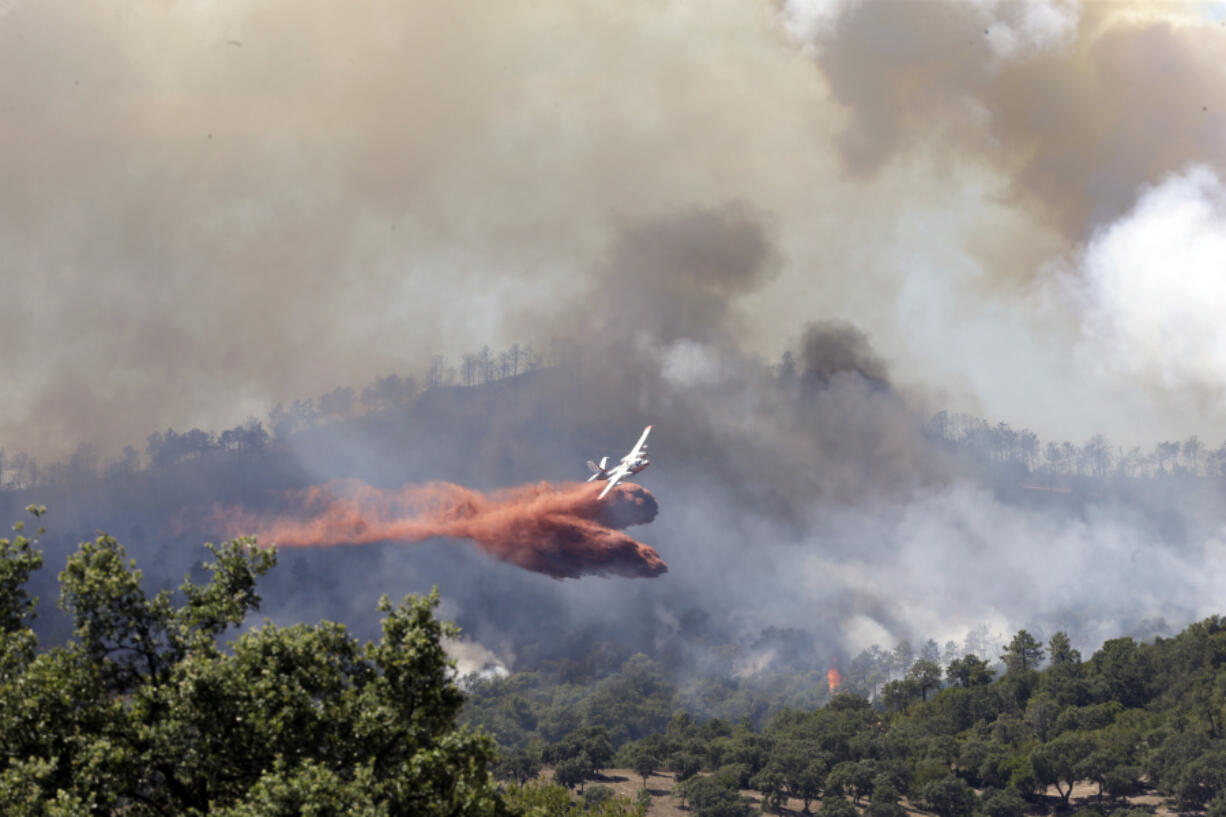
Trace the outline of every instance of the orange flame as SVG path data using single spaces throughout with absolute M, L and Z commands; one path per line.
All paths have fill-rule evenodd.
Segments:
M 527 484 L 486 495 L 451 483 L 435 482 L 386 491 L 353 480 L 315 486 L 286 495 L 289 512 L 278 514 L 254 514 L 241 509 L 215 509 L 214 516 L 230 535 L 249 534 L 282 547 L 322 547 L 392 541 L 418 542 L 433 537 L 467 538 L 492 556 L 559 579 L 590 574 L 653 577 L 667 571 L 667 566 L 654 550 L 616 529 L 652 521 L 658 510 L 654 497 L 640 485 L 618 484 L 604 500 L 597 499 L 603 483 Z
M 827 678 L 830 692 L 833 694 L 842 683 L 842 677 L 837 667 L 831 667 L 827 673 Z

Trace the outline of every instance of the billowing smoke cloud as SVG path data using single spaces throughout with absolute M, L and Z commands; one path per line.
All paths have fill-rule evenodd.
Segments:
M 291 509 L 273 516 L 254 515 L 237 509 L 217 512 L 229 535 L 256 535 L 262 542 L 283 547 L 322 547 L 394 541 L 418 542 L 437 537 L 470 539 L 486 553 L 526 569 L 561 579 L 592 575 L 655 577 L 667 571 L 667 566 L 652 548 L 634 540 L 617 529 L 652 522 L 658 510 L 654 497 L 639 485 L 619 484 L 602 500 L 597 498 L 604 483 L 552 485 L 544 482 L 505 489 L 488 496 L 455 484 L 438 482 L 385 491 L 363 484 L 332 483 L 295 492 L 286 499 Z
M 460 638 L 443 638 L 443 645 L 449 658 L 455 661 L 457 674 L 461 677 L 476 673 L 479 677 L 495 677 L 508 675 L 509 671 L 503 661 L 492 651 L 478 643 Z
M 500 8 L 434 7 L 373 0 L 361 9 L 270 0 L 256 7 L 234 0 L 150 8 L 138 0 L 45 0 L 5 4 L 0 23 L 0 107 L 12 114 L 0 138 L 2 288 L 11 317 L 0 328 L 8 396 L 0 410 L 0 445 L 58 458 L 88 440 L 108 456 L 168 426 L 224 428 L 283 403 L 426 365 L 431 356 L 530 342 L 538 347 L 584 332 L 736 344 L 742 353 L 774 356 L 805 321 L 838 317 L 860 325 L 910 382 L 932 379 L 968 407 L 1020 419 L 1046 406 L 1003 378 L 967 374 L 1000 368 L 975 358 L 942 367 L 944 348 L 998 352 L 955 316 L 1001 304 L 995 283 L 1031 280 L 1045 262 L 1088 241 L 1090 229 L 1129 212 L 1141 187 L 1198 161 L 1223 172 L 1222 26 L 1170 5 L 995 0 L 916 3 L 716 0 L 698 7 L 629 1 L 612 7 L 555 0 Z M 677 237 L 710 235 L 719 221 L 745 228 L 732 240 L 674 259 Z M 998 344 L 1061 387 L 1042 349 L 1009 339 Z M 933 300 L 955 298 L 922 345 L 908 310 L 933 314 Z M 611 325 L 605 315 L 617 300 L 642 307 L 636 320 Z M 1032 308 L 1013 298 L 1020 330 L 1043 334 Z
M 833 321 L 822 321 L 810 325 L 805 331 L 800 344 L 800 361 L 805 379 L 817 383 L 828 383 L 831 378 L 841 372 L 853 372 L 868 381 L 887 385 L 887 373 L 885 363 L 870 346 L 867 336 L 856 327 L 845 322 Z
M 591 332 L 606 341 L 647 336 L 658 342 L 671 343 L 682 339 L 701 342 L 739 337 L 743 318 L 735 311 L 736 300 L 763 287 L 778 271 L 772 263 L 772 243 L 761 217 L 740 204 L 713 208 L 696 208 L 654 220 L 625 224 L 590 289 L 582 298 L 589 307 L 576 310 L 575 336 Z
M 271 617 L 373 624 L 372 598 L 440 587 L 452 617 L 511 665 L 611 641 L 669 656 L 703 645 L 740 645 L 742 669 L 807 655 L 825 672 L 827 653 L 980 627 L 1072 630 L 1087 647 L 1153 616 L 1180 623 L 1217 605 L 1222 556 L 1217 486 L 1111 500 L 1076 488 L 1031 492 L 1015 472 L 971 469 L 924 425 L 950 404 L 1063 441 L 1124 429 L 1140 444 L 1196 432 L 1220 440 L 1220 409 L 1189 416 L 1132 405 L 1138 378 L 1170 392 L 1217 394 L 1219 338 L 1213 326 L 1226 108 L 1221 94 L 1225 28 L 1169 5 L 983 2 L 573 3 L 435 6 L 375 0 L 356 8 L 280 1 L 194 4 L 46 0 L 14 4 L 0 22 L 0 151 L 0 253 L 8 319 L 0 323 L 1 444 L 55 455 L 88 438 L 110 452 L 166 427 L 220 429 L 285 402 L 393 372 L 421 376 L 430 357 L 530 341 L 557 366 L 469 389 L 438 386 L 398 405 L 322 414 L 262 448 L 212 449 L 141 470 L 139 456 L 91 482 L 89 457 L 12 498 L 51 505 L 48 564 L 99 526 L 129 542 L 151 581 L 173 587 L 198 555 L 205 527 L 162 538 L 167 515 L 202 503 L 249 509 L 242 531 L 318 547 L 287 547 L 263 594 Z M 509 512 L 499 486 L 581 478 L 583 459 L 620 452 L 648 421 L 658 426 L 648 484 L 668 510 L 650 529 L 670 573 L 658 582 L 552 582 L 550 575 L 651 575 L 664 565 L 567 487 L 551 498 L 524 492 L 515 507 L 575 504 L 546 522 Z M 1050 270 L 1072 271 L 1071 302 L 1020 297 Z M 340 486 L 302 494 L 303 487 L 351 477 L 377 486 L 418 485 L 419 495 Z M 1183 264 L 1164 285 L 1156 258 L 1167 251 Z M 594 535 L 602 546 L 575 561 L 567 548 Z M 1110 387 L 1087 387 L 1098 370 L 1114 373 Z M 1082 336 L 1088 355 L 1067 354 Z
M 0 134 L 2 288 L 10 318 L 0 325 L 8 398 L 0 409 L 0 444 L 46 457 L 66 455 L 84 438 L 110 454 L 166 426 L 226 427 L 286 402 L 406 369 L 423 370 L 431 357 L 520 342 L 542 349 L 566 328 L 559 307 L 588 288 L 593 266 L 619 221 L 635 222 L 693 206 L 710 207 L 794 182 L 795 156 L 811 135 L 798 127 L 771 134 L 752 124 L 781 109 L 803 119 L 805 106 L 780 100 L 814 91 L 790 84 L 777 87 L 774 102 L 760 98 L 776 66 L 803 73 L 772 34 L 770 15 L 738 0 L 661 15 L 655 3 L 620 4 L 616 9 L 554 0 L 525 6 L 441 8 L 373 0 L 358 10 L 277 0 L 255 6 L 233 0 L 152 8 L 140 1 L 48 0 L 13 4 L 0 20 L 0 103 L 11 123 Z M 746 60 L 731 72 L 723 48 L 739 42 Z M 715 280 L 705 300 L 726 296 L 730 285 Z M 667 255 L 667 237 L 657 231 L 660 246 L 640 251 Z M 601 303 L 592 302 L 583 312 L 598 321 Z M 698 31 L 709 47 L 691 48 Z
M 1087 355 L 1143 383 L 1154 383 L 1181 399 L 1192 397 L 1220 406 L 1226 398 L 1226 332 L 1222 320 L 1226 307 L 1226 186 L 1216 171 L 1202 165 L 1171 176 L 1145 192 L 1132 210 L 1095 234 L 1083 253 L 1065 291 L 1084 316 Z
M 1171 8 L 1139 3 L 1069 3 L 1050 0 L 988 0 L 984 2 L 846 2 L 823 14 L 811 0 L 787 0 L 781 5 L 790 31 L 809 45 L 834 95 L 851 116 L 837 143 L 850 169 L 863 174 L 877 172 L 892 156 L 919 149 L 942 153 L 964 149 L 1007 174 L 1014 192 L 1074 241 L 1131 206 L 1139 188 L 1196 160 L 1226 169 L 1226 100 L 1223 96 L 1221 55 L 1226 33 L 1214 20 L 1171 16 Z

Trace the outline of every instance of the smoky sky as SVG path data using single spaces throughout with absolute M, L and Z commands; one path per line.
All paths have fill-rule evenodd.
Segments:
M 590 577 L 561 583 L 445 541 L 288 551 L 268 585 L 264 612 L 278 622 L 335 618 L 372 631 L 374 598 L 439 587 L 469 637 L 511 665 L 546 644 L 561 654 L 605 638 L 659 652 L 758 642 L 769 628 L 801 630 L 816 662 L 901 638 L 958 637 L 970 628 L 1070 630 L 1084 647 L 1163 618 L 1174 626 L 1214 611 L 1226 561 L 1212 487 L 1147 495 L 1033 493 L 1020 476 L 993 483 L 931 437 L 925 423 L 940 409 L 962 410 L 1079 443 L 1102 431 L 1123 446 L 1197 434 L 1216 445 L 1226 384 L 1219 324 L 1226 229 L 1222 67 L 1226 27 L 1181 7 L 1147 4 L 806 2 L 448 4 L 236 2 L 184 5 L 47 0 L 4 4 L 0 26 L 0 280 L 6 313 L 0 324 L 0 446 L 53 460 L 90 441 L 108 456 L 165 428 L 222 430 L 273 407 L 395 372 L 421 378 L 430 358 L 531 343 L 551 366 L 476 388 L 435 387 L 396 411 L 372 411 L 300 431 L 256 455 L 215 451 L 171 470 L 120 468 L 91 483 L 66 472 L 10 499 L 51 504 L 48 565 L 59 564 L 76 539 L 105 528 L 131 544 L 154 586 L 174 586 L 220 533 L 190 521 L 215 504 L 275 511 L 279 496 L 336 479 L 357 479 L 380 490 L 440 480 L 485 493 L 528 482 L 581 480 L 584 459 L 620 455 L 651 422 L 653 466 L 640 477 L 659 502 L 659 517 L 634 531 L 670 568 L 649 582 Z
M 817 2 L 599 3 L 453 4 L 446 9 L 376 0 L 328 8 L 288 2 L 156 4 L 16 0 L 0 16 L 0 100 L 8 123 L 0 137 L 0 274 L 5 304 L 0 363 L 9 394 L 0 413 L 2 445 L 54 458 L 89 440 L 110 454 L 166 426 L 228 426 L 287 402 L 489 345 L 562 343 L 580 333 L 734 342 L 745 353 L 775 358 L 813 321 L 844 320 L 861 327 L 906 383 L 921 385 L 951 405 L 1080 439 L 1100 429 L 1139 439 L 1216 430 L 1223 373 L 1214 367 L 1189 401 L 1182 385 L 1144 370 L 1096 365 L 1116 349 L 1092 330 L 1100 303 L 1051 296 L 1058 269 L 1078 279 L 1094 235 L 1129 215 L 1147 190 L 1196 164 L 1221 179 L 1225 107 L 1220 59 L 1226 28 L 1190 9 L 1162 4 Z M 725 221 L 740 232 L 676 264 L 671 244 Z M 1175 281 L 1169 294 L 1178 314 L 1197 294 Z M 626 325 L 610 326 L 607 313 L 637 303 Z
M 936 3 L 848 3 L 831 25 L 814 32 L 818 64 L 850 117 L 836 141 L 843 160 L 857 174 L 877 173 L 892 156 L 911 149 L 969 150 L 1010 174 L 1009 192 L 1024 206 L 1042 208 L 1042 217 L 1075 242 L 1093 228 L 1119 216 L 1134 202 L 1139 188 L 1194 163 L 1208 163 L 1226 171 L 1226 147 L 1220 137 L 1226 124 L 1219 55 L 1223 33 L 1216 20 L 1153 19 L 1142 4 L 1030 2 Z M 922 143 L 939 138 L 940 148 Z

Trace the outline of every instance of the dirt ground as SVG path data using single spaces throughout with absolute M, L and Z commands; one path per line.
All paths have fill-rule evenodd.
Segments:
M 652 803 L 647 817 L 691 817 L 692 811 L 681 807 L 679 800 L 670 794 L 675 782 L 672 774 L 658 773 L 648 778 L 646 787 L 652 795 Z M 1097 802 L 1097 784 L 1078 783 L 1074 787 L 1069 803 L 1071 809 L 1064 811 L 1059 795 L 1054 786 L 1048 789 L 1043 803 L 1032 807 L 1030 812 L 1034 815 L 1068 813 Z M 613 789 L 616 794 L 634 799 L 643 787 L 643 780 L 631 770 L 611 768 L 602 770 L 603 776 L 587 783 L 587 785 L 604 785 Z M 1126 799 L 1128 806 L 1146 810 L 1158 817 L 1177 817 L 1177 813 L 1164 798 L 1151 792 Z M 790 798 L 783 812 L 784 817 L 802 817 L 802 801 Z M 916 808 L 904 799 L 901 803 L 911 817 L 935 817 L 931 812 Z M 742 789 L 742 794 L 760 807 L 760 793 Z M 820 807 L 820 801 L 813 801 L 809 806 L 812 813 Z M 552 778 L 552 770 L 542 771 L 542 778 Z M 1110 800 L 1104 799 L 1105 806 Z
M 1169 800 L 1150 790 L 1140 795 L 1126 798 L 1126 806 L 1145 810 L 1159 817 L 1175 817 L 1178 813 Z M 1074 811 L 1078 809 L 1098 802 L 1098 787 L 1096 783 L 1080 782 L 1074 785 L 1069 801 L 1070 810 Z M 1055 787 L 1049 787 L 1045 794 L 1051 811 L 1061 807 L 1059 794 Z M 1104 797 L 1102 802 L 1106 808 L 1111 806 L 1111 798 Z

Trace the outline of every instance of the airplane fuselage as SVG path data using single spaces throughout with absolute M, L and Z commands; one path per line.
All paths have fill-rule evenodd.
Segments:
M 609 483 L 600 494 L 598 498 L 602 499 L 618 482 L 627 477 L 639 473 L 649 466 L 650 462 L 646 456 L 646 439 L 651 430 L 652 426 L 647 426 L 631 451 L 615 466 L 611 468 L 607 467 L 607 457 L 603 457 L 599 464 L 589 460 L 587 464 L 592 473 L 587 481 L 603 480 Z

